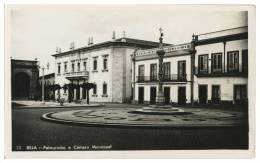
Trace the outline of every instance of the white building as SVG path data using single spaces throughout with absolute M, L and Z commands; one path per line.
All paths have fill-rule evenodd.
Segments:
M 89 90 L 90 100 L 92 102 L 125 102 L 130 101 L 132 95 L 131 82 L 132 77 L 131 74 L 131 55 L 136 48 L 144 49 L 157 47 L 159 43 L 128 38 L 124 38 L 115 39 L 97 44 L 93 44 L 93 40 L 91 38 L 88 46 L 76 49 L 75 49 L 73 43 L 70 50 L 62 53 L 59 49 L 56 55 L 54 53 L 56 70 L 55 75 L 55 84 L 62 86 L 66 84 L 72 83 L 79 85 L 85 82 L 94 83 L 96 84 L 96 89 Z M 86 100 L 86 90 L 81 87 L 77 87 L 69 90 L 64 89 L 60 90 L 61 96 L 70 101 L 79 100 Z
M 181 104 L 190 103 L 194 104 L 195 103 L 205 104 L 210 103 L 216 104 L 223 103 L 237 104 L 247 103 L 248 66 L 248 27 L 239 27 L 230 29 L 197 35 L 193 35 L 193 39 L 191 43 L 176 45 L 165 46 L 164 49 L 166 53 L 163 60 L 164 64 L 164 74 L 163 89 L 165 97 L 165 103 L 176 103 Z M 155 49 L 138 50 L 138 51 L 132 55 L 135 56 L 133 62 L 134 70 L 133 75 L 134 98 L 135 102 L 151 104 L 155 103 L 156 93 L 158 90 L 158 56 Z
M 194 47 L 190 42 L 186 44 L 174 45 L 166 46 L 163 48 L 165 52 L 163 61 L 164 73 L 163 89 L 165 97 L 165 103 L 176 103 L 181 104 L 190 103 L 191 99 L 191 91 L 192 87 L 191 82 L 192 78 L 191 69 L 191 53 Z M 140 103 L 148 103 L 153 104 L 155 103 L 156 93 L 158 90 L 158 79 L 159 63 L 158 56 L 156 52 L 158 48 L 153 49 L 143 50 L 138 50 L 134 55 L 133 53 L 134 59 L 133 66 L 135 67 L 135 71 L 133 73 L 134 79 L 133 77 L 134 97 L 135 102 Z
M 225 30 L 202 34 L 194 36 L 196 48 L 195 62 L 196 72 L 194 86 L 194 98 L 200 103 L 246 103 L 247 101 L 248 70 L 248 27 L 240 27 Z

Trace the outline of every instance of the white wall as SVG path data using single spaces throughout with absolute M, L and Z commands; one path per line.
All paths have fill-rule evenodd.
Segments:
M 171 96 L 170 100 L 177 103 L 178 101 L 178 87 L 183 86 L 187 87 L 186 88 L 186 97 L 187 101 L 185 102 L 189 103 L 190 101 L 190 92 L 191 94 L 190 87 L 190 83 L 188 82 L 164 82 L 163 88 L 164 87 L 170 87 L 170 96 Z M 186 62 L 186 68 L 187 80 L 190 81 L 190 55 L 185 55 L 181 56 L 178 56 L 166 58 L 164 58 L 163 62 L 171 62 L 171 74 L 178 74 L 178 61 L 182 61 L 185 60 Z M 144 101 L 150 101 L 150 87 L 155 87 L 156 85 L 158 92 L 158 83 L 154 82 L 149 82 L 149 83 L 142 84 L 144 83 L 136 83 L 135 88 L 135 101 L 138 101 L 138 87 L 144 87 Z M 138 76 L 138 66 L 140 65 L 144 65 L 145 72 L 144 75 L 146 76 L 150 76 L 150 64 L 152 64 L 156 63 L 157 65 L 157 74 L 159 70 L 158 59 L 152 59 L 148 60 L 136 61 L 135 70 L 135 81 L 137 81 L 137 80 L 136 76 Z
M 182 56 L 174 57 L 164 58 L 163 62 L 170 62 L 171 68 L 171 74 L 178 74 L 178 61 L 181 61 L 185 60 L 186 62 L 186 68 L 187 80 L 190 80 L 190 55 L 184 55 L 186 56 Z M 159 64 L 158 59 L 150 59 L 152 60 L 148 60 L 136 61 L 135 75 L 138 76 L 138 66 L 140 65 L 144 65 L 145 72 L 144 75 L 146 76 L 150 76 L 150 64 L 152 64 L 156 63 L 157 65 L 157 74 L 159 70 Z
M 133 54 L 134 48 L 127 48 L 126 51 L 126 80 L 125 78 L 126 82 L 126 98 L 130 100 L 130 98 L 132 94 L 132 89 L 131 85 L 132 79 L 132 72 L 131 74 L 132 68 L 132 61 L 131 54 Z
M 194 79 L 194 100 L 198 100 L 198 85 L 201 84 L 207 84 L 208 86 L 208 100 L 211 100 L 211 93 L 212 85 L 220 85 L 221 93 L 221 100 L 233 101 L 233 89 L 234 85 L 239 84 L 247 84 L 248 82 L 248 78 L 244 77 L 199 77 L 195 76 Z M 222 64 L 224 68 L 224 45 L 222 42 L 220 43 L 211 44 L 199 46 L 196 47 L 197 52 L 195 58 L 195 66 L 198 67 L 198 56 L 202 54 L 208 54 L 209 59 L 211 59 L 211 54 L 213 53 L 222 52 Z M 239 69 L 241 72 L 242 68 L 242 50 L 247 49 L 248 47 L 248 41 L 249 40 L 246 39 L 242 40 L 230 41 L 226 42 L 225 64 L 225 69 L 227 72 L 227 53 L 230 51 L 234 51 L 238 50 L 239 52 Z M 211 60 L 208 61 L 209 69 L 209 73 L 211 70 Z
M 170 101 L 177 103 L 178 101 L 178 87 L 186 87 L 186 103 L 190 103 L 190 83 L 181 84 L 167 83 L 166 83 L 162 86 L 165 87 L 170 87 Z M 138 88 L 140 87 L 144 87 L 144 101 L 148 102 L 149 100 L 150 102 L 150 87 L 156 87 L 156 91 L 158 91 L 158 83 L 152 82 L 154 83 L 145 84 L 141 84 L 137 83 L 135 89 L 135 101 L 138 101 Z
M 67 61 L 67 71 L 71 73 L 71 60 L 77 59 L 81 58 L 81 65 L 80 63 L 81 70 L 82 72 L 83 68 L 83 59 L 88 59 L 86 60 L 87 64 L 87 71 L 89 71 L 89 78 L 88 82 L 97 84 L 97 97 L 92 97 L 93 91 L 94 90 L 90 90 L 90 101 L 97 102 L 108 102 L 112 101 L 111 77 L 112 67 L 111 61 L 112 59 L 110 52 L 111 54 L 111 49 L 107 48 L 105 49 L 101 49 L 93 51 L 90 51 L 79 54 L 75 54 L 58 57 L 56 58 L 55 63 L 55 82 L 56 84 L 60 84 L 62 86 L 69 83 L 70 81 L 66 79 L 66 77 L 64 74 L 64 62 Z M 108 72 L 102 72 L 103 68 L 103 59 L 102 55 L 107 55 L 108 53 L 108 63 L 107 68 L 108 66 Z M 97 60 L 97 68 L 98 72 L 92 72 L 93 68 L 93 57 L 98 57 Z M 102 97 L 103 91 L 103 83 L 106 82 L 107 84 L 107 91 L 108 97 Z M 61 63 L 61 73 L 60 75 L 56 74 L 58 73 L 58 63 Z M 77 68 L 77 62 L 75 62 L 75 72 L 78 71 Z M 63 90 L 61 90 L 61 95 L 63 95 Z M 81 84 L 84 81 L 80 81 Z
M 241 84 L 247 84 L 248 82 L 247 78 L 233 77 L 214 77 L 208 77 L 206 78 L 204 77 L 194 82 L 194 100 L 198 100 L 199 93 L 198 89 L 199 85 L 208 85 L 208 100 L 211 100 L 212 92 L 212 85 L 220 85 L 221 100 L 228 101 L 232 101 L 233 99 L 233 89 L 234 85 Z
M 97 86 L 97 97 L 93 97 L 92 95 L 93 93 L 93 89 L 90 90 L 90 101 L 97 102 L 111 102 L 112 100 L 112 83 L 111 79 L 112 69 L 112 60 L 111 49 L 109 48 L 105 48 L 107 49 L 103 49 L 90 52 L 89 57 L 90 61 L 89 66 L 90 64 L 89 82 L 91 83 L 95 83 Z M 108 72 L 102 72 L 103 68 L 103 55 L 108 55 L 107 59 L 107 64 Z M 104 82 L 107 83 L 107 93 L 108 97 L 102 97 L 103 93 L 103 84 Z M 97 57 L 97 72 L 93 72 L 93 61 L 94 61 L 93 57 Z

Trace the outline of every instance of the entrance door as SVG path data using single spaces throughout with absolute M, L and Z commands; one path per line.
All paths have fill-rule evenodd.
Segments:
M 207 85 L 199 85 L 199 103 L 202 104 L 206 104 L 207 102 L 207 96 L 208 92 L 207 89 Z
M 186 104 L 186 87 L 178 87 L 178 104 L 182 105 Z
M 245 85 L 234 85 L 234 100 L 235 104 L 246 104 L 247 102 L 247 86 Z
M 139 104 L 143 104 L 144 102 L 144 87 L 139 87 L 138 90 L 138 102 Z
M 156 100 L 156 87 L 150 87 L 150 104 L 155 104 Z
M 220 86 L 218 85 L 213 85 L 212 88 L 212 103 L 215 104 L 219 104 L 220 102 Z
M 164 92 L 165 100 L 165 104 L 170 104 L 170 87 L 164 87 Z

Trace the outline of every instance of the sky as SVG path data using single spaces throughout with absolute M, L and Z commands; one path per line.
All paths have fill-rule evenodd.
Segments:
M 112 31 L 116 31 L 116 39 L 121 37 L 124 30 L 127 37 L 152 41 L 158 41 L 159 35 L 159 28 L 162 27 L 164 34 L 164 42 L 174 44 L 191 42 L 192 34 L 199 34 L 248 25 L 246 11 L 238 11 L 234 6 L 213 8 L 206 6 L 202 6 L 156 5 L 74 5 L 34 5 L 29 6 L 24 5 L 22 6 L 12 6 L 9 11 L 10 15 L 10 32 L 7 36 L 11 38 L 11 58 L 16 59 L 33 60 L 37 58 L 41 65 L 46 65 L 47 61 L 50 63 L 50 69 L 45 73 L 47 74 L 55 71 L 54 58 L 50 55 L 55 54 L 56 47 L 60 47 L 63 52 L 69 50 L 70 42 L 75 42 L 75 49 L 87 45 L 89 37 L 93 37 L 94 43 L 98 43 L 111 40 L 112 38 Z

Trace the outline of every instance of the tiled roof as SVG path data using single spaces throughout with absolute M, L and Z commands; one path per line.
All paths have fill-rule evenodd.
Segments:
M 90 46 L 81 47 L 76 49 L 71 50 L 59 53 L 58 53 L 51 55 L 55 57 L 57 56 L 61 56 L 72 53 L 78 51 L 90 50 L 108 46 L 113 45 L 129 46 L 136 47 L 150 48 L 154 48 L 159 46 L 159 43 L 157 42 L 144 40 L 129 38 L 119 38 L 117 39 L 100 43 L 90 45 Z M 163 45 L 172 45 L 170 44 L 166 44 L 166 43 Z

